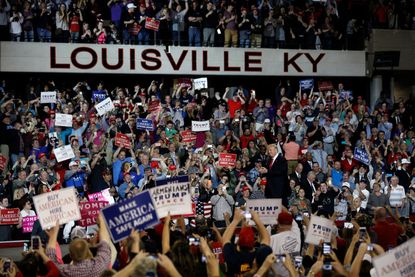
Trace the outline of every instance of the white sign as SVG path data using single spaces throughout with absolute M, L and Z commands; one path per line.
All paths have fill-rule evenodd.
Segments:
M 331 241 L 331 237 L 334 226 L 332 221 L 328 219 L 313 215 L 312 215 L 309 223 L 305 242 L 310 244 L 319 245 L 321 240 L 325 242 L 329 242 Z
M 54 153 L 57 161 L 60 162 L 70 159 L 74 158 L 75 156 L 75 155 L 71 146 L 72 145 L 67 145 L 62 147 L 56 148 L 54 149 Z
M 415 238 L 413 238 L 408 241 L 394 248 L 380 256 L 374 257 L 373 262 L 375 268 L 379 277 L 395 277 L 399 276 L 404 277 L 408 277 L 415 276 Z
M 109 97 L 107 98 L 96 105 L 95 106 L 96 109 L 98 114 L 101 116 L 110 111 L 114 109 L 114 105 L 111 99 Z
M 172 178 L 164 180 L 165 185 L 159 186 L 160 181 L 157 182 L 157 186 L 149 190 L 151 194 L 158 214 L 160 218 L 166 217 L 170 211 L 171 216 L 177 215 L 181 215 L 190 214 L 193 212 L 192 207 L 192 202 L 190 193 L 189 188 L 189 183 L 188 176 L 180 176 L 176 178 Z
M 41 92 L 41 97 L 40 102 L 41 104 L 56 103 L 56 91 L 49 91 L 47 92 Z
M 200 78 L 196 79 L 193 80 L 194 84 L 194 88 L 195 90 L 206 89 L 208 88 L 208 80 L 205 76 L 204 78 Z
M 72 127 L 72 122 L 73 116 L 70 114 L 68 114 L 56 113 L 55 118 L 55 126 Z
M 41 194 L 33 197 L 33 200 L 42 229 L 45 229 L 56 226 L 55 225 L 58 220 L 59 224 L 63 224 L 81 219 L 81 216 L 79 208 L 78 201 L 74 188 L 70 187 L 46 193 Z
M 354 76 L 366 77 L 366 64 L 365 51 L 345 51 L 269 49 L 247 49 L 243 48 L 231 49 L 220 47 L 203 48 L 185 47 L 170 47 L 168 51 L 163 46 L 136 46 L 132 48 L 128 45 L 70 44 L 60 44 L 44 43 L 38 44 L 19 42 L 0 42 L 0 72 L 25 72 L 113 74 L 157 74 L 205 76 L 275 76 L 279 77 L 284 76 L 312 77 L 319 76 L 339 76 L 343 77 Z
M 282 200 L 280 199 L 250 199 L 246 202 L 247 208 L 248 209 L 257 212 L 262 222 L 267 225 L 273 225 L 278 223 L 277 218 L 282 209 Z
M 209 131 L 210 129 L 210 122 L 208 121 L 192 121 L 192 132 L 196 132 Z

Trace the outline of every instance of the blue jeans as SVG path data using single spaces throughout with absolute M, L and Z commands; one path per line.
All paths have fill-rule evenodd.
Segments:
M 78 42 L 79 36 L 79 32 L 71 32 L 70 35 L 70 39 L 71 37 L 70 41 L 73 43 Z
M 215 28 L 204 28 L 203 31 L 203 46 L 209 46 L 213 47 L 215 42 L 215 32 L 216 32 Z
M 201 46 L 201 35 L 200 28 L 192 26 L 189 26 L 188 32 L 189 38 L 189 46 Z
M 148 31 L 143 28 L 142 28 L 138 34 L 138 44 L 141 45 L 149 45 L 149 39 L 150 41 L 149 33 Z
M 239 37 L 240 45 L 238 45 L 242 48 L 249 48 L 250 46 L 250 36 L 251 32 L 247 30 L 240 30 L 239 33 Z
M 11 40 L 14 41 L 20 41 L 21 39 L 21 33 L 15 34 L 11 33 Z
M 27 42 L 33 42 L 34 40 L 34 31 L 32 30 L 30 31 L 25 31 L 23 32 L 24 36 L 24 41 Z
M 40 28 L 37 28 L 37 32 L 39 39 L 39 41 L 44 42 L 50 42 L 51 40 L 51 33 L 48 29 L 42 28 L 38 27 Z

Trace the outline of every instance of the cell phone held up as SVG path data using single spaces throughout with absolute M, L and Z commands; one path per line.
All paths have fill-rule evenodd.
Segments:
M 39 250 L 40 248 L 40 246 L 41 240 L 39 236 L 32 236 L 31 239 L 31 246 L 33 250 Z

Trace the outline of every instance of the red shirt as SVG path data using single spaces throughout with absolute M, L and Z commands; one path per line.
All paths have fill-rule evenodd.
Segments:
M 345 171 L 352 172 L 354 168 L 356 168 L 358 166 L 358 162 L 356 160 L 352 159 L 351 164 L 347 158 L 343 160 L 341 160 L 341 167 L 343 171 Z
M 248 146 L 249 141 L 254 140 L 255 140 L 254 136 L 252 134 L 248 136 L 244 135 L 243 134 L 240 138 L 241 145 L 241 149 L 249 147 Z
M 397 242 L 398 236 L 404 232 L 403 228 L 400 226 L 394 223 L 389 223 L 386 221 L 377 221 L 375 225 L 372 229 L 377 235 L 377 243 L 384 248 L 385 251 L 387 251 L 389 247 L 395 247 L 397 246 Z
M 233 119 L 235 114 L 236 109 L 237 110 L 241 110 L 242 106 L 242 103 L 238 100 L 239 101 L 235 101 L 232 99 L 228 99 L 228 104 L 229 108 L 230 118 Z

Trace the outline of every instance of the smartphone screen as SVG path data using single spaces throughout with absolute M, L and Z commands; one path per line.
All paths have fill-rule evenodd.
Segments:
M 349 229 L 353 229 L 353 224 L 350 222 L 344 222 L 344 228 Z
M 5 260 L 4 258 L 3 271 L 4 272 L 9 272 L 11 267 L 11 260 L 7 258 Z
M 331 250 L 331 246 L 330 243 L 324 243 L 323 246 L 323 254 L 326 255 L 330 255 Z
M 364 240 L 366 237 L 366 227 L 360 227 L 359 230 L 359 238 L 360 240 Z
M 297 269 L 301 267 L 302 266 L 302 262 L 303 258 L 302 256 L 295 256 L 294 262 L 295 264 L 295 266 Z
M 34 250 L 38 250 L 40 247 L 40 237 L 38 236 L 33 236 L 31 239 L 31 243 L 33 251 Z

